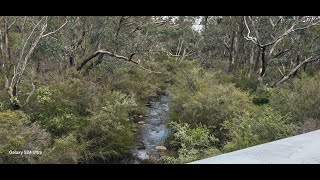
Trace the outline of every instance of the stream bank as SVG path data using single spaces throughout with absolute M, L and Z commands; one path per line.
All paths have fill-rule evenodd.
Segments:
M 169 133 L 169 128 L 166 127 L 166 121 L 168 118 L 169 108 L 169 104 L 172 100 L 172 97 L 167 93 L 159 95 L 155 102 L 149 102 L 147 106 L 148 106 L 147 114 L 142 121 L 138 121 L 138 137 L 133 150 L 131 151 L 130 155 L 119 162 L 115 163 L 126 164 L 133 164 L 154 163 L 161 163 L 160 158 L 164 153 L 165 149 L 165 140 Z

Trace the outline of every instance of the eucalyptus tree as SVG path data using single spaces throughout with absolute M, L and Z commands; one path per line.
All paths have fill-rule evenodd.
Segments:
M 62 29 L 67 23 L 67 21 L 61 24 L 60 24 L 58 28 L 48 32 L 48 22 L 50 17 L 46 16 L 38 17 L 12 17 L 4 16 L 0 18 L 1 25 L 0 28 L 0 45 L 1 71 L 4 88 L 8 95 L 13 109 L 19 109 L 27 103 L 34 92 L 35 88 L 32 78 L 29 81 L 31 89 L 23 103 L 19 97 L 20 93 L 19 86 L 21 80 L 27 78 L 24 78 L 27 67 L 30 62 L 30 58 L 41 40 L 45 40 L 46 38 Z
M 279 49 L 277 48 L 280 43 L 286 41 L 288 47 L 292 42 L 287 39 L 291 37 L 288 36 L 299 31 L 306 30 L 313 26 L 318 25 L 320 21 L 318 17 L 302 16 L 285 17 L 281 16 L 277 17 L 250 17 L 244 17 L 244 21 L 246 29 L 246 35 L 243 37 L 247 40 L 250 41 L 258 47 L 260 51 L 258 60 L 259 60 L 260 67 L 257 73 L 258 74 L 257 81 L 257 91 L 259 91 L 261 86 L 265 83 L 263 81 L 266 74 L 268 68 L 267 68 L 271 61 L 277 57 L 283 55 L 290 50 L 284 49 Z M 306 59 L 303 64 L 313 62 Z M 280 85 L 277 82 L 276 85 Z

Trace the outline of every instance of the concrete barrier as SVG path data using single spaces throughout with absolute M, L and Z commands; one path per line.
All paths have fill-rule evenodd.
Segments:
M 201 160 L 195 161 L 188 164 L 320 164 L 320 130 L 307 133 L 283 139 L 263 144 L 240 150 L 232 152 Z

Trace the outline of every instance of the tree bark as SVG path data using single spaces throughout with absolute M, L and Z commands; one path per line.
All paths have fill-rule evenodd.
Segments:
M 237 30 L 235 33 L 234 45 L 234 49 L 233 53 L 234 55 L 232 64 L 233 68 L 232 66 L 232 71 L 235 71 L 237 68 L 239 64 L 239 55 L 240 43 L 239 45 L 240 40 L 238 34 L 239 36 L 239 32 Z
M 247 61 L 247 79 L 249 80 L 251 77 L 251 71 L 254 61 L 255 49 L 253 46 L 251 49 L 250 59 Z
M 86 68 L 85 72 L 88 73 L 89 73 L 89 72 L 93 67 L 98 65 L 102 63 L 104 54 L 99 54 L 97 61 L 93 62 Z
M 77 71 L 79 71 L 84 67 L 82 66 L 86 65 L 86 63 L 87 63 L 92 59 L 99 55 L 100 53 L 101 52 L 97 51 L 82 61 L 82 63 L 77 67 Z
M 209 16 L 204 16 L 204 37 L 206 35 L 207 31 L 208 17 Z
M 121 60 L 129 61 L 136 64 L 139 64 L 139 62 L 135 61 L 132 60 L 132 57 L 136 54 L 134 53 L 132 54 L 128 57 L 123 56 L 115 54 L 111 52 L 104 50 L 99 50 L 97 51 L 82 61 L 82 63 L 77 67 L 77 71 L 81 71 L 81 70 L 90 60 L 94 58 L 100 54 L 106 54 L 112 57 L 114 57 L 118 59 L 123 59 Z
M 5 35 L 5 43 L 6 51 L 5 56 L 6 54 L 6 59 L 7 63 L 6 63 L 8 66 L 9 68 L 11 65 L 11 60 L 10 51 L 9 36 L 10 36 L 9 34 L 9 30 L 8 17 L 6 16 L 4 21 Z
M 257 52 L 255 53 L 257 53 L 256 60 L 254 66 L 254 72 L 258 74 L 258 70 L 260 62 L 261 50 L 261 48 L 257 48 Z
M 263 80 L 266 72 L 267 62 L 266 64 L 265 53 L 266 47 L 262 47 L 261 50 L 261 63 L 262 63 L 260 68 L 259 71 L 257 79 L 257 85 L 256 92 L 260 92 L 261 88 L 263 84 Z
M 242 17 L 237 17 L 237 24 L 236 22 L 237 28 L 235 44 L 235 57 L 234 64 L 235 62 L 234 69 L 234 70 L 238 69 L 241 65 L 242 62 L 240 61 L 243 59 L 241 55 L 243 55 L 245 51 L 244 48 L 244 40 L 245 40 L 242 35 L 244 30 L 244 26 L 243 19 Z M 242 63 L 245 64 L 245 61 Z
M 297 65 L 295 66 L 299 65 L 300 61 L 300 56 L 298 54 L 297 56 L 295 65 Z M 297 76 L 298 72 L 298 69 L 293 75 L 293 77 Z
M 233 30 L 232 32 L 231 41 L 229 49 L 229 65 L 228 72 L 232 72 L 233 71 L 234 63 L 234 49 L 235 33 L 237 33 Z
M 69 55 L 69 67 L 71 67 L 75 66 L 75 55 L 72 51 Z
M 17 83 L 15 84 L 14 84 L 12 92 L 12 98 L 16 98 L 17 100 L 18 95 L 17 91 L 18 91 Z M 12 106 L 13 110 L 19 110 L 21 108 L 19 104 L 17 103 L 12 103 Z

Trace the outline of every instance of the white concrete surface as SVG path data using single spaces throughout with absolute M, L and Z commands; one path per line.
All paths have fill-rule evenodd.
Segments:
M 197 161 L 188 164 L 320 164 L 320 130 L 307 133 L 283 139 L 263 144 L 240 150 Z

